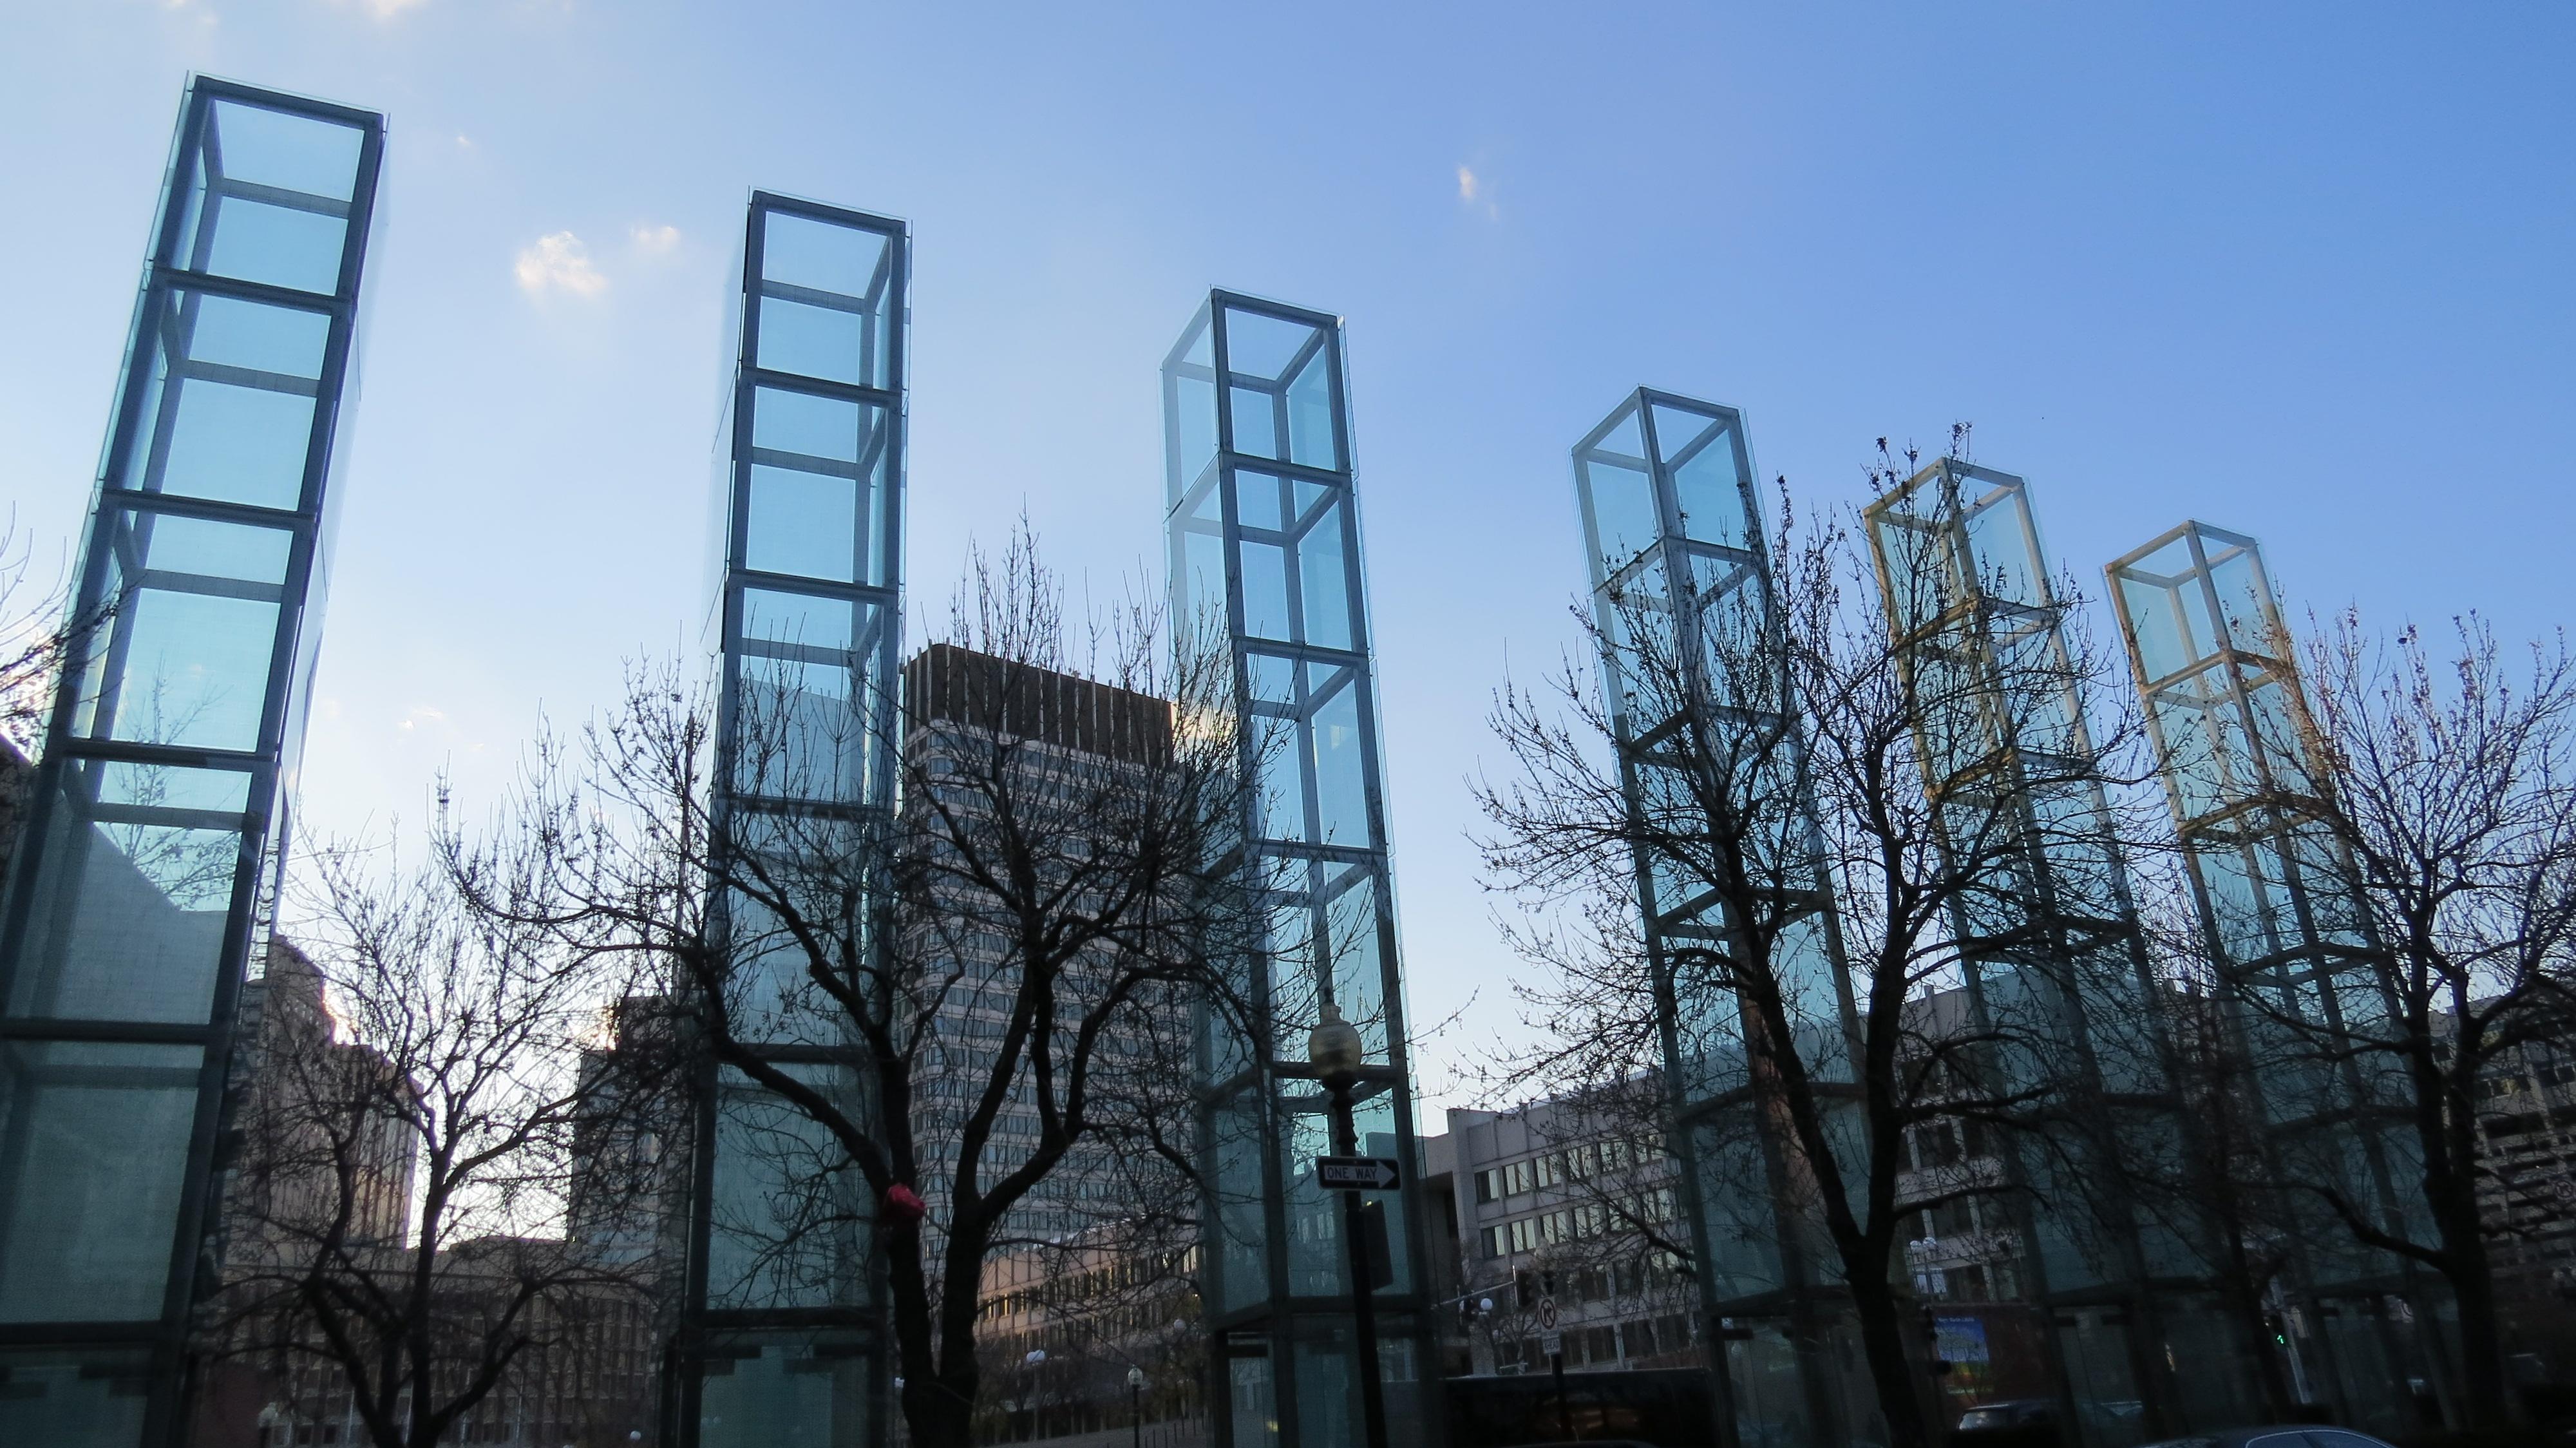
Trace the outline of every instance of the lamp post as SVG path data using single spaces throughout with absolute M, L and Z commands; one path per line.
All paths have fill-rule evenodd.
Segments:
M 1126 1375 L 1126 1381 L 1131 1397 L 1131 1431 L 1135 1448 L 1141 1448 L 1141 1392 L 1146 1383 L 1146 1377 L 1140 1366 L 1131 1365 Z
M 1388 1448 L 1373 1299 L 1363 1236 L 1364 1210 L 1356 1189 L 1344 1189 L 1344 1235 L 1347 1242 L 1357 1362 L 1366 1448 Z M 1365 1059 L 1365 1044 L 1356 1028 L 1343 1019 L 1336 1004 L 1328 1000 L 1322 1004 L 1319 1022 L 1309 1033 L 1309 1061 L 1328 1096 L 1333 1153 L 1349 1157 L 1357 1154 L 1352 1092 Z

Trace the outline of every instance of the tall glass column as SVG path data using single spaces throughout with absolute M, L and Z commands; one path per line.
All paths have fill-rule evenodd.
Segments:
M 2278 1179 L 2333 1184 L 2346 1199 L 2378 1213 L 2384 1231 L 2428 1241 L 2429 1224 L 2408 1221 L 2398 1184 L 2421 1174 L 2420 1149 L 2403 1113 L 2409 1085 L 2389 1061 L 2338 1047 L 2356 1032 L 2376 1035 L 2396 1011 L 2384 955 L 2355 890 L 2356 868 L 2323 822 L 2330 788 L 2299 677 L 2292 640 L 2255 539 L 2189 521 L 2112 563 L 2106 570 L 2189 874 L 2208 956 L 2224 975 L 2235 1048 L 2247 1053 Z M 2409 1276 L 2403 1260 L 2360 1244 L 2324 1211 L 2296 1240 L 2304 1289 L 2317 1296 L 2363 1299 L 2336 1314 L 2337 1325 L 2355 1327 Z M 2351 1413 L 2379 1406 L 2377 1335 L 2327 1333 Z
M 187 1322 L 212 1195 L 213 1156 L 236 1003 L 282 845 L 318 641 L 342 405 L 354 395 L 360 283 L 385 134 L 378 115 L 198 77 L 187 87 L 73 596 L 74 636 L 52 712 L 0 935 L 0 1441 L 107 1448 L 178 1439 Z
M 1371 1299 L 1383 1409 L 1393 1443 L 1436 1445 L 1441 1435 L 1431 1321 L 1425 1302 L 1424 1236 L 1379 763 L 1379 740 L 1354 496 L 1341 322 L 1333 316 L 1217 291 L 1185 331 L 1164 365 L 1170 585 L 1176 638 L 1231 650 L 1247 768 L 1259 781 L 1246 821 L 1245 886 L 1268 922 L 1265 948 L 1230 965 L 1243 1012 L 1204 1011 L 1200 1047 L 1202 1153 L 1212 1228 L 1201 1259 L 1221 1445 L 1351 1448 L 1368 1440 L 1346 1221 L 1358 1221 L 1376 1285 Z M 1332 1153 L 1329 1099 L 1307 1057 L 1308 1033 L 1328 1007 L 1358 1028 L 1366 1051 L 1352 1111 L 1358 1152 L 1402 1162 L 1406 1181 L 1346 1220 L 1340 1193 L 1319 1186 L 1314 1158 Z
M 2061 1377 L 2079 1422 L 2104 1422 L 2094 1404 L 2144 1400 L 2151 1430 L 2223 1414 L 2244 1397 L 2236 1371 L 2194 1372 L 2227 1353 L 2219 1325 L 2195 1304 L 2169 1301 L 2150 1284 L 2195 1279 L 2195 1256 L 2172 1214 L 2143 1211 L 2123 1180 L 2132 1164 L 2177 1159 L 2182 1125 L 2165 1069 L 2161 1019 L 2111 814 L 2097 772 L 2081 694 L 2082 676 L 2064 638 L 2063 614 L 2022 479 L 1945 457 L 1874 501 L 1865 515 L 1892 630 L 1915 706 L 1919 756 L 1949 869 L 1970 872 L 1967 901 L 1953 913 L 1974 1023 L 1999 1041 L 1994 1067 L 2004 1087 L 2059 1104 L 2057 1124 L 2018 1143 L 2009 1163 L 2025 1191 L 2029 1277 L 2052 1312 Z
M 1868 1402 L 1868 1389 L 1843 1377 L 1856 1349 L 1830 1304 L 1838 1279 L 1812 1203 L 1813 1181 L 1770 1098 L 1777 1076 L 1758 1068 L 1766 1026 L 1706 962 L 1766 939 L 1797 1038 L 1780 1045 L 1804 1058 L 1829 1111 L 1857 1104 L 1849 1043 L 1859 1036 L 1776 619 L 1772 580 L 1742 417 L 1732 409 L 1640 388 L 1573 449 L 1602 676 L 1635 834 L 1635 871 L 1682 1178 L 1710 1339 L 1723 1344 L 1716 1374 L 1728 1441 L 1852 1442 L 1851 1404 Z M 1765 881 L 1787 884 L 1760 920 L 1737 918 L 1719 888 L 1733 843 Z M 1739 838 L 1718 841 L 1711 819 L 1722 816 Z
M 872 928 L 895 800 L 909 242 L 903 223 L 761 192 L 750 201 L 739 295 L 739 353 L 719 450 L 725 568 L 719 601 L 722 663 L 714 823 L 719 851 L 766 857 L 776 879 L 809 883 L 826 897 L 855 882 L 863 939 L 881 950 Z M 699 1133 L 679 1414 L 684 1439 L 703 1448 L 842 1447 L 886 1441 L 890 1359 L 868 1193 L 821 1126 L 728 1066 L 706 1080 Z M 791 1073 L 856 1112 L 871 1090 L 865 1052 L 846 1015 L 802 986 L 806 959 L 776 919 L 743 895 L 712 899 L 706 929 L 726 946 L 733 1031 Z M 816 900 L 821 919 L 850 905 L 847 897 Z

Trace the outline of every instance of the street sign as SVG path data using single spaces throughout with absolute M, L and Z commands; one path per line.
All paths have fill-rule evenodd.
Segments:
M 1402 1180 L 1398 1161 L 1388 1158 L 1321 1156 L 1314 1159 L 1319 1184 L 1328 1189 L 1385 1190 L 1394 1188 Z
M 1541 1345 L 1543 1354 L 1551 1358 L 1561 1358 L 1563 1349 L 1563 1334 L 1556 1332 L 1548 1332 L 1543 1335 Z
M 1542 1295 L 1537 1304 L 1538 1323 L 1543 1330 L 1552 1331 L 1556 1326 L 1558 1319 L 1557 1306 L 1552 1296 Z

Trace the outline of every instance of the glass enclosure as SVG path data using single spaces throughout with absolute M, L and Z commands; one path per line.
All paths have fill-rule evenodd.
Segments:
M 903 223 L 761 191 L 749 204 L 740 286 L 738 361 L 718 450 L 724 569 L 715 611 L 721 649 L 716 848 L 776 863 L 771 877 L 820 894 L 811 911 L 831 919 L 852 900 L 864 921 L 881 889 L 895 784 L 909 243 Z M 885 1441 L 890 1370 L 865 1189 L 822 1127 L 749 1077 L 727 1068 L 707 1084 L 693 1216 L 687 1364 L 678 1392 L 681 1439 L 709 1448 L 792 1443 L 838 1448 Z M 747 898 L 729 893 L 711 902 L 707 927 L 730 961 L 725 1004 L 738 1034 L 804 1084 L 858 1113 L 871 1084 L 845 1013 L 817 997 L 783 921 Z
M 1640 388 L 1573 449 L 1603 693 L 1613 718 L 1630 817 L 1644 940 L 1653 972 L 1675 1131 L 1705 1310 L 1728 1343 L 1717 1398 L 1730 1442 L 1848 1442 L 1874 1422 L 1837 1361 L 1836 1259 L 1820 1232 L 1811 1170 L 1779 1120 L 1771 1072 L 1753 1070 L 1768 1028 L 1725 982 L 1718 960 L 1762 950 L 1788 1010 L 1789 1050 L 1805 1062 L 1837 1131 L 1857 1160 L 1851 1050 L 1857 1026 L 1776 620 L 1771 574 L 1742 417 L 1732 409 Z M 1733 865 L 1760 877 L 1759 890 L 1721 891 Z
M 2222 1384 L 2221 1401 L 2247 1402 L 2242 1373 L 2221 1355 L 2196 1356 L 2178 1301 L 2205 1272 L 2200 1226 L 2191 1210 L 2145 1201 L 2141 1184 L 2172 1176 L 2187 1129 L 2166 1078 L 2164 1027 L 2084 706 L 2088 661 L 2075 652 L 2023 479 L 1946 457 L 1890 490 L 1866 509 L 1867 526 L 1915 728 L 1916 748 L 1944 862 L 1959 896 L 1950 914 L 1974 1028 L 1989 1038 L 1997 1084 L 2046 1107 L 2046 1125 L 2017 1137 L 2004 1156 L 2021 1219 L 2026 1279 L 2055 1319 L 2056 1374 L 2077 1420 L 2097 1448 L 2206 1423 L 2191 1408 Z
M 2283 1180 L 2334 1182 L 2347 1200 L 2376 1208 L 2390 1233 L 2430 1241 L 2430 1224 L 2408 1219 L 2408 1182 L 2421 1174 L 2420 1148 L 2403 1111 L 2410 1087 L 2382 1054 L 2338 1048 L 2355 1030 L 2374 1035 L 2395 1009 L 2382 952 L 2356 896 L 2354 866 L 2320 818 L 2329 791 L 2290 636 L 2256 539 L 2189 521 L 2109 565 L 2106 569 L 2178 838 L 2184 849 L 2208 958 L 2225 974 L 2229 1046 L 2252 1060 L 2251 1087 L 2264 1113 L 2271 1171 Z M 2299 1286 L 2317 1299 L 2340 1299 L 2332 1314 L 2359 1319 L 2378 1314 L 2382 1296 L 2405 1290 L 2406 1262 L 2358 1243 L 2317 1202 L 2301 1197 L 2317 1219 L 2297 1235 Z M 2386 1392 L 2364 1392 L 2341 1403 L 2348 1413 L 2367 1414 Z M 2316 1376 L 2328 1384 L 2355 1380 L 2329 1361 Z M 2337 1339 L 2323 1334 L 2315 1348 L 2331 1360 Z
M 1392 1441 L 1437 1443 L 1418 1182 L 1380 775 L 1378 729 L 1355 507 L 1341 325 L 1336 317 L 1218 291 L 1192 322 L 1164 364 L 1169 570 L 1174 631 L 1181 647 L 1222 650 L 1233 660 L 1246 766 L 1258 782 L 1245 822 L 1244 886 L 1268 923 L 1262 949 L 1230 964 L 1233 999 L 1201 1011 L 1202 1137 L 1215 1231 L 1202 1280 L 1217 1381 L 1232 1385 L 1218 1440 L 1235 1448 L 1343 1448 L 1364 1442 L 1362 1377 L 1352 1331 L 1352 1223 L 1373 1266 L 1378 1378 Z M 1334 1153 L 1328 1097 L 1307 1060 L 1307 1034 L 1328 1004 L 1359 1030 L 1368 1061 L 1352 1094 L 1353 1149 L 1403 1164 L 1399 1190 L 1369 1193 L 1356 1213 L 1316 1179 L 1315 1157 Z
M 0 933 L 0 1395 L 0 1441 L 107 1447 L 176 1440 L 180 1353 L 209 1206 L 212 1152 L 236 1001 L 282 847 L 322 609 L 322 574 L 344 404 L 353 396 L 359 292 L 384 138 L 380 116 L 198 77 L 187 87 L 75 588 L 67 653 Z

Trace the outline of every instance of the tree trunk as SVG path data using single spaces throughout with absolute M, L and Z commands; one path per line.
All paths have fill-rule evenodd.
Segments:
M 1887 1427 L 1889 1448 L 1931 1448 L 1934 1436 L 1926 1414 L 1919 1365 L 1906 1351 L 1904 1314 L 1900 1301 L 1886 1282 L 1884 1268 L 1874 1272 L 1847 1271 L 1863 1351 L 1879 1407 Z M 1882 1250 L 1874 1260 L 1884 1264 L 1887 1255 Z
M 2479 1232 L 2472 1187 L 2463 1230 L 2453 1219 L 2461 1213 L 2449 1209 L 2439 1214 L 2446 1246 L 2444 1275 L 2452 1292 L 2459 1322 L 2461 1401 L 2466 1427 L 2503 1426 L 2512 1416 L 2495 1292 L 2486 1244 Z M 2419 1332 L 2437 1331 L 2436 1323 L 2419 1323 Z
M 908 1377 L 900 1399 L 911 1442 L 921 1448 L 972 1448 L 973 1407 L 978 1387 L 977 1376 L 971 1367 L 962 1372 L 943 1373 L 933 1377 Z

